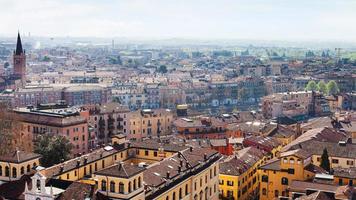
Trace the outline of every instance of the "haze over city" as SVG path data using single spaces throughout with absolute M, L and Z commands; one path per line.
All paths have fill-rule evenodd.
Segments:
M 58 37 L 118 37 L 163 39 L 168 38 L 213 39 L 285 40 L 311 40 L 326 41 L 330 40 L 343 41 L 356 41 L 356 27 L 354 23 L 356 16 L 356 2 L 347 0 L 334 1 L 330 0 L 300 0 L 296 1 L 288 0 L 221 0 L 217 1 L 213 0 L 151 0 L 105 0 L 99 1 L 89 0 L 28 0 L 24 1 L 14 0 L 1 0 L 0 5 L 2 9 L 0 13 L 0 36 L 12 36 L 17 30 L 35 36 Z

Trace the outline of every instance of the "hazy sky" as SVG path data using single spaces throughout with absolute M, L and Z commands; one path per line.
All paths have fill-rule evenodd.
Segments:
M 0 36 L 14 36 L 18 30 L 38 36 L 86 36 L 109 37 L 138 37 L 169 38 L 167 37 L 214 39 L 252 39 L 281 40 L 312 39 L 329 40 L 327 39 L 356 41 L 356 0 L 351 0 L 0 0 Z

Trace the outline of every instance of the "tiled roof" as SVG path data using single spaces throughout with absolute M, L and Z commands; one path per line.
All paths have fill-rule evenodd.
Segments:
M 256 163 L 263 158 L 263 157 L 265 153 L 262 151 L 256 148 L 252 147 L 248 147 L 241 150 L 237 152 L 235 156 L 232 156 L 224 161 L 220 163 L 220 174 L 231 175 L 238 176 L 244 173 Z
M 343 177 L 347 178 L 356 179 L 356 169 L 355 167 L 347 168 L 349 169 L 344 168 L 336 167 L 338 168 L 333 168 L 333 175 L 339 177 Z
M 217 158 L 221 158 L 217 151 L 213 150 L 209 148 L 203 148 L 195 147 L 197 148 L 192 148 L 181 151 L 177 154 L 172 157 L 167 158 L 160 162 L 152 165 L 148 167 L 146 171 L 144 171 L 144 183 L 149 187 L 157 187 L 164 183 L 165 183 L 169 180 L 175 179 L 178 175 L 183 175 L 189 172 L 188 168 L 193 170 L 200 165 L 206 163 L 210 159 Z M 166 176 L 169 172 L 169 177 Z M 179 173 L 179 167 L 181 171 Z
M 161 143 L 155 140 L 151 139 L 149 140 L 139 141 L 135 141 L 131 143 L 131 147 L 136 148 L 148 149 L 153 150 L 158 150 L 162 147 L 165 151 L 176 152 L 189 148 L 183 144 L 178 145 L 176 144 L 165 143 Z
M 98 175 L 111 176 L 117 177 L 124 178 L 128 179 L 129 178 L 136 175 L 145 170 L 145 168 L 139 167 L 135 165 L 121 163 L 114 165 L 94 173 Z
M 84 199 L 88 198 L 93 199 L 93 196 L 95 199 L 95 186 L 93 185 L 77 182 L 73 182 L 64 192 L 60 194 L 60 196 L 55 199 L 58 200 L 80 199 Z
M 17 151 L 1 156 L 0 157 L 0 161 L 14 163 L 20 163 L 34 159 L 39 158 L 42 156 L 39 154 L 27 152 L 21 151 Z
M 78 167 L 78 165 L 81 166 L 85 165 L 85 163 L 90 163 L 98 160 L 105 157 L 110 156 L 126 148 L 124 145 L 120 145 L 121 149 L 119 147 L 111 149 L 112 150 L 106 150 L 103 148 L 94 151 L 90 153 L 84 155 L 64 162 L 45 169 L 40 172 L 48 178 L 62 174 L 64 172 L 69 171 Z

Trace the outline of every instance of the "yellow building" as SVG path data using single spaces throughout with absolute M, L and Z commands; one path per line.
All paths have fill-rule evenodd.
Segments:
M 157 109 L 153 110 L 149 109 L 144 109 L 140 111 L 132 112 L 128 113 L 126 117 L 126 121 L 124 123 L 125 128 L 124 129 L 124 133 L 128 136 L 127 138 L 131 140 L 137 140 L 142 138 L 156 136 L 160 136 L 170 134 L 171 128 L 172 128 L 173 114 L 171 110 L 165 109 Z
M 40 171 L 39 173 L 47 179 L 56 179 L 85 182 L 92 182 L 96 184 L 100 194 L 113 198 L 124 199 L 162 199 L 166 200 L 181 199 L 218 199 L 218 184 L 219 164 L 220 154 L 216 151 L 209 148 L 195 147 L 190 147 L 183 144 L 162 143 L 154 139 L 150 139 L 139 142 L 130 142 L 120 143 L 123 141 L 121 137 L 113 137 L 113 142 L 115 145 L 102 148 L 82 156 L 59 164 Z
M 278 199 L 280 197 L 289 197 L 288 187 L 292 180 L 298 180 L 302 181 L 307 180 L 313 178 L 317 171 L 324 171 L 316 166 L 312 164 L 311 155 L 303 150 L 299 149 L 281 153 L 279 158 L 276 158 L 272 160 L 260 167 L 260 200 L 274 199 Z
M 93 177 L 96 182 L 98 186 L 99 192 L 111 198 L 122 199 L 143 200 L 145 197 L 143 179 L 143 172 L 145 168 L 134 165 L 129 164 L 119 163 L 95 173 Z
M 237 200 L 250 199 L 258 197 L 259 189 L 259 179 L 258 169 L 263 162 L 266 157 L 266 153 L 256 148 L 252 147 L 248 147 L 236 152 L 236 156 L 232 156 L 220 163 L 219 186 L 219 191 L 220 199 L 232 199 Z
M 1 156 L 0 157 L 0 181 L 11 181 L 18 180 L 25 174 L 30 173 L 33 168 L 39 165 L 39 160 L 41 156 L 41 155 L 33 153 L 29 153 L 21 151 L 17 151 Z

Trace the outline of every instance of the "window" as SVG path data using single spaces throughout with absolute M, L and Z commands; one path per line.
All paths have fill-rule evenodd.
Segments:
M 27 172 L 30 172 L 31 167 L 29 166 L 31 165 L 27 165 Z
M 105 180 L 102 180 L 101 189 L 102 191 L 106 191 L 106 189 L 107 185 Z
M 275 197 L 278 198 L 279 196 L 279 191 L 277 190 L 275 190 Z
M 267 195 L 267 193 L 266 188 L 263 188 L 262 191 L 262 195 Z
M 227 197 L 233 197 L 233 191 L 229 190 L 227 192 Z
M 301 159 L 298 159 L 297 162 L 298 164 L 302 164 L 302 163 Z
M 24 167 L 21 167 L 20 173 L 21 173 L 22 176 L 25 172 Z
M 13 178 L 16 178 L 17 176 L 17 170 L 14 166 L 12 169 L 12 174 Z
M 188 184 L 186 184 L 185 187 L 185 195 L 188 195 L 189 193 L 188 188 Z
M 353 186 L 353 180 L 349 180 L 349 184 L 347 185 L 352 186 Z
M 173 192 L 172 199 L 172 200 L 176 200 L 176 192 Z
M 139 177 L 138 180 L 138 186 L 140 189 L 141 185 L 141 177 Z
M 233 181 L 227 181 L 227 185 L 229 186 L 233 186 L 233 184 L 234 186 Z
M 148 157 L 149 153 L 146 149 L 145 154 L 146 157 L 147 155 Z
M 134 179 L 133 182 L 133 190 L 134 190 L 138 189 L 136 187 L 136 179 Z
M 289 162 L 291 163 L 289 164 L 294 164 L 295 162 L 294 158 L 290 158 Z
M 102 168 L 106 167 L 105 166 L 105 160 L 102 160 Z
M 354 162 L 352 160 L 347 160 L 347 165 L 352 165 L 350 166 L 354 165 Z
M 2 169 L 2 166 L 0 164 L 0 175 L 1 177 L 3 173 Z
M 289 168 L 288 171 L 289 174 L 294 174 L 295 172 L 295 170 L 291 168 Z
M 261 180 L 262 178 L 262 182 L 268 182 L 268 176 L 266 175 L 262 175 Z
M 288 179 L 286 177 L 282 177 L 281 182 L 282 185 L 288 185 Z
M 155 150 L 154 155 L 154 157 L 157 157 L 157 152 Z
M 119 192 L 120 194 L 124 194 L 124 185 L 121 181 L 119 184 Z
M 337 159 L 332 159 L 332 163 L 334 164 L 338 164 L 339 162 L 339 160 Z
M 224 184 L 224 180 L 219 180 L 219 184 L 222 185 Z
M 283 158 L 283 163 L 288 163 L 288 159 L 287 158 Z
M 116 182 L 112 181 L 110 183 L 110 192 L 115 192 L 115 183 Z
M 339 185 L 343 185 L 343 179 L 341 178 L 339 178 Z
M 180 188 L 179 191 L 179 199 L 182 199 L 182 188 Z

